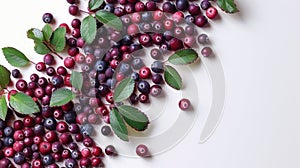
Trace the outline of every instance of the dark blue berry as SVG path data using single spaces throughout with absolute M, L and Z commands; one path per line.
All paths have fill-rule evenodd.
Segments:
M 188 24 L 193 24 L 195 21 L 195 17 L 191 15 L 187 15 L 185 18 L 185 22 Z
M 140 92 L 145 94 L 149 94 L 150 92 L 150 84 L 146 81 L 140 81 L 139 83 L 138 81 L 138 86 L 137 87 Z
M 109 79 L 106 81 L 106 85 L 110 88 L 111 88 L 111 89 L 115 87 L 116 83 L 117 82 L 115 78 L 111 78 L 113 79 Z
M 17 152 L 19 153 L 16 153 L 13 159 L 15 163 L 19 165 L 23 164 L 26 160 L 26 159 L 23 153 L 21 152 Z
M 207 10 L 211 5 L 209 1 L 207 0 L 203 0 L 201 3 L 201 7 L 203 10 Z
M 176 0 L 176 5 L 177 9 L 178 9 L 182 11 L 187 10 L 189 6 L 188 0 Z
M 50 13 L 45 13 L 42 18 L 45 23 L 51 23 L 53 20 L 53 15 Z
M 76 123 L 76 116 L 77 116 L 75 111 L 70 111 L 66 113 L 65 112 L 64 118 L 67 123 L 71 124 L 72 123 Z
M 44 123 L 44 127 L 49 130 L 55 130 L 56 128 L 57 122 L 54 118 L 50 117 L 50 118 L 45 119 Z
M 133 105 L 137 103 L 138 101 L 138 96 L 134 93 L 132 93 L 129 98 L 129 103 Z
M 112 13 L 114 12 L 114 5 L 112 4 L 106 4 L 104 8 L 104 10 Z
M 4 146 L 8 147 L 12 147 L 14 143 L 14 139 L 11 137 L 4 137 L 3 142 Z
M 14 129 L 12 127 L 8 126 L 4 129 L 4 135 L 8 137 L 12 137 L 14 133 Z
M 151 70 L 156 73 L 160 73 L 164 72 L 164 66 L 162 61 L 154 61 L 151 66 Z
M 88 135 L 89 136 L 93 134 L 94 133 L 94 129 L 92 125 L 90 124 L 85 124 L 81 126 L 81 130 L 80 130 L 83 135 Z
M 131 72 L 131 68 L 129 64 L 127 63 L 121 63 L 119 71 L 124 74 L 129 74 L 127 73 Z
M 50 154 L 48 154 L 44 156 L 43 157 L 42 159 L 43 165 L 50 165 L 54 163 L 55 163 L 55 161 L 52 155 Z
M 38 124 L 34 126 L 33 130 L 36 136 L 43 136 L 45 133 L 44 126 L 39 124 Z
M 72 158 L 77 160 L 80 159 L 81 153 L 77 150 L 75 150 L 71 152 L 71 156 Z
M 112 77 L 114 73 L 114 68 L 113 70 L 110 66 L 109 68 L 107 68 L 105 72 L 105 76 L 108 78 L 111 78 Z
M 105 70 L 108 68 L 108 64 L 104 61 L 100 60 L 95 63 L 95 68 L 98 72 L 102 73 L 106 71 Z
M 159 84 L 163 83 L 163 78 L 161 74 L 153 74 L 151 78 L 153 82 L 153 83 L 158 84 Z
M 144 63 L 142 59 L 140 58 L 134 58 L 132 62 L 132 66 L 134 70 L 135 68 L 137 70 L 143 67 L 144 65 Z
M 21 74 L 19 70 L 18 69 L 14 69 L 14 71 L 13 69 L 11 73 L 14 78 L 18 78 L 21 77 Z
M 56 75 L 52 77 L 51 81 L 53 85 L 53 86 L 58 87 L 62 86 L 64 82 L 63 78 L 59 75 Z
M 139 73 L 135 72 L 134 71 L 131 75 L 131 77 L 134 81 L 138 81 L 140 78 Z
M 68 168 L 73 168 L 77 167 L 77 161 L 76 160 L 72 158 L 69 158 L 65 160 L 65 166 Z
M 142 21 L 147 22 L 149 23 L 152 19 L 153 15 L 152 17 L 152 12 L 145 12 L 143 13 L 142 14 Z
M 98 89 L 100 95 L 103 96 L 105 96 L 108 92 L 109 94 L 109 90 L 110 91 L 108 86 L 105 84 L 100 84 L 99 88 Z
M 1 119 L 0 120 L 0 130 L 3 130 L 6 126 L 6 122 Z

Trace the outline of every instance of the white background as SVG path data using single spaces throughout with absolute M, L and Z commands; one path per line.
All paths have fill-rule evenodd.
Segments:
M 300 36 L 299 11 L 300 1 L 296 0 L 284 1 L 236 0 L 241 12 L 235 15 L 226 15 L 222 13 L 221 20 L 213 21 L 210 29 L 205 31 L 210 35 L 216 55 L 220 58 L 223 65 L 227 86 L 226 105 L 223 118 L 218 128 L 209 141 L 203 144 L 198 144 L 201 123 L 197 123 L 185 139 L 169 152 L 156 156 L 150 160 L 136 159 L 131 159 L 120 157 L 113 159 L 106 159 L 105 162 L 108 168 L 120 167 L 124 168 L 135 167 L 149 168 L 158 167 L 173 167 L 178 168 L 182 167 L 227 168 L 285 168 L 300 168 L 300 128 L 299 99 L 300 93 L 299 42 Z M 29 0 L 21 1 L 2 1 L 0 8 L 1 27 L 0 32 L 0 47 L 11 46 L 17 47 L 31 58 L 38 58 L 32 50 L 33 46 L 32 42 L 26 38 L 25 31 L 32 27 L 43 27 L 41 17 L 44 12 L 48 11 L 58 16 L 65 16 L 68 8 L 64 0 L 58 1 L 45 0 L 43 1 Z M 0 63 L 7 64 L 1 56 Z

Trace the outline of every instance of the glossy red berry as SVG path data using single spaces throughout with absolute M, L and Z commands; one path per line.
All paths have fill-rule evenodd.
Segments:
M 166 19 L 164 22 L 164 28 L 167 30 L 172 30 L 174 27 L 174 21 L 170 19 Z
M 5 148 L 4 151 L 4 156 L 8 158 L 12 158 L 14 156 L 15 152 L 13 148 L 11 147 L 7 147 L 9 148 Z
M 127 31 L 128 35 L 136 35 L 139 31 L 139 29 L 137 25 L 136 24 L 132 24 L 127 27 Z
M 80 64 L 85 62 L 85 56 L 83 54 L 79 53 L 75 56 L 75 61 Z
M 208 22 L 206 17 L 202 15 L 200 15 L 195 18 L 195 23 L 198 27 L 202 27 L 206 25 Z
M 52 143 L 58 140 L 58 139 L 57 135 L 55 131 L 50 131 L 45 134 L 45 138 L 48 142 Z
M 67 133 L 62 133 L 59 137 L 59 141 L 63 144 L 65 145 L 71 143 L 73 140 L 71 134 Z
M 136 154 L 141 157 L 149 157 L 150 156 L 149 151 L 146 145 L 140 144 L 142 145 L 138 145 L 136 148 Z
M 180 109 L 185 111 L 189 109 L 191 106 L 191 104 L 189 100 L 184 98 L 180 100 L 179 103 L 179 107 Z
M 175 51 L 176 51 L 183 48 L 183 42 L 180 40 L 176 38 L 172 38 L 169 42 L 169 44 L 170 50 Z
M 74 16 L 78 14 L 79 10 L 78 6 L 76 5 L 71 5 L 69 8 L 69 13 Z
M 81 157 L 88 158 L 91 156 L 91 152 L 89 148 L 84 148 L 81 150 L 81 154 L 83 156 Z
M 18 141 L 14 143 L 13 146 L 14 151 L 19 152 L 23 151 L 23 150 L 25 146 L 24 142 L 22 141 Z
M 146 79 L 151 77 L 151 70 L 147 67 L 142 67 L 139 71 L 139 75 L 142 79 Z
M 21 79 L 19 80 L 18 80 L 16 84 L 16 88 L 20 91 L 25 91 L 27 88 L 27 82 L 25 80 Z
M 75 62 L 73 58 L 72 57 L 68 57 L 64 59 L 64 66 L 69 69 L 70 69 L 74 68 L 75 64 Z
M 99 165 L 103 164 L 101 158 L 95 157 L 91 159 L 91 163 L 93 167 L 102 167 Z
M 106 155 L 113 156 L 111 155 L 116 155 L 116 150 L 114 146 L 110 145 L 106 147 L 105 150 Z
M 173 21 L 178 24 L 182 23 L 182 22 L 184 19 L 184 14 L 182 12 L 178 11 L 176 12 L 172 15 L 172 17 Z
M 188 8 L 188 12 L 192 15 L 195 16 L 200 14 L 201 12 L 201 10 L 198 4 L 190 4 Z
M 24 132 L 21 130 L 17 130 L 15 131 L 13 136 L 14 140 L 19 141 L 20 141 L 24 140 L 25 136 L 24 137 Z
M 38 62 L 35 66 L 36 70 L 41 72 L 42 71 L 46 70 L 46 66 L 44 62 Z
M 206 15 L 209 19 L 213 19 L 216 18 L 217 14 L 218 16 L 218 10 L 216 8 L 212 6 L 213 7 L 211 7 L 206 10 Z
M 48 142 L 41 142 L 39 145 L 39 152 L 44 155 L 49 154 L 51 153 L 52 149 L 51 144 Z
M 15 120 L 13 123 L 13 127 L 15 130 L 19 130 L 23 129 L 24 125 L 22 121 L 20 120 Z
M 162 20 L 165 16 L 163 11 L 159 10 L 155 10 L 157 11 L 154 11 L 153 15 L 153 19 L 157 21 L 158 21 Z
M 67 123 L 63 121 L 59 121 L 56 126 L 56 131 L 60 133 L 63 133 L 68 131 L 68 127 Z
M 98 157 L 103 155 L 103 152 L 101 148 L 97 146 L 93 146 L 95 147 L 92 147 L 92 155 Z
M 60 27 L 64 27 L 66 29 L 66 33 L 69 33 L 67 34 L 71 33 L 70 27 L 65 23 L 63 23 L 58 26 Z

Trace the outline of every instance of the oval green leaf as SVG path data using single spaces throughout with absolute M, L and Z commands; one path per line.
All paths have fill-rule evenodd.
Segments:
M 34 28 L 33 28 L 27 31 L 27 37 L 34 40 L 35 41 L 41 42 L 44 41 L 44 36 L 42 31 L 38 29 Z
M 177 71 L 172 67 L 168 65 L 166 65 L 164 75 L 165 80 L 168 85 L 177 90 L 180 90 L 182 87 L 182 79 Z
M 23 93 L 20 92 L 13 95 L 10 95 L 10 99 L 9 102 L 12 108 L 16 111 L 22 114 L 31 114 L 39 112 L 40 110 L 36 103 L 33 101 L 32 97 L 29 96 Z
M 56 90 L 52 93 L 52 94 L 50 102 L 50 107 L 52 107 L 61 106 L 66 104 L 75 98 L 76 95 L 70 90 L 69 89 L 61 88 Z
M 44 55 L 50 53 L 51 52 L 49 48 L 42 42 L 35 42 L 34 51 L 35 49 L 36 53 L 41 54 L 39 55 Z
M 59 52 L 63 51 L 66 45 L 66 38 L 65 40 L 66 31 L 65 27 L 60 27 L 56 29 L 53 33 L 51 37 L 51 38 L 50 42 L 53 47 L 55 51 L 55 52 Z
M 193 49 L 182 49 L 184 50 L 180 50 L 171 55 L 168 59 L 169 62 L 176 65 L 181 65 L 190 64 L 196 61 L 199 57 L 198 58 L 198 53 Z
M 0 119 L 4 120 L 4 122 L 7 114 L 7 104 L 6 99 L 4 95 L 0 95 Z
M 43 27 L 42 31 L 44 38 L 45 41 L 49 42 L 51 37 L 53 33 L 53 31 L 52 27 L 48 24 L 47 24 Z
M 128 136 L 128 131 L 123 119 L 122 116 L 121 116 L 116 108 L 113 108 L 110 112 L 110 124 L 112 128 L 112 129 L 117 136 L 122 140 L 125 141 L 129 141 Z
M 88 44 L 92 43 L 96 36 L 97 30 L 96 20 L 93 16 L 89 15 L 90 16 L 85 17 L 82 22 L 80 30 L 81 30 L 81 34 L 86 43 Z
M 239 12 L 239 11 L 235 3 L 234 4 L 234 0 L 217 0 L 217 3 L 220 8 L 227 13 L 234 13 Z
M 101 0 L 89 0 L 89 2 L 88 6 L 91 11 L 98 9 L 103 3 L 105 1 Z
M 140 112 L 137 108 L 125 105 L 117 107 L 119 112 L 123 117 L 127 124 L 134 129 L 138 131 L 143 131 L 147 129 L 149 123 L 149 119 L 148 118 L 144 113 Z
M 73 71 L 70 78 L 71 85 L 78 90 L 81 90 L 82 89 L 83 81 L 83 77 L 81 73 L 76 71 Z
M 115 30 L 121 31 L 123 27 L 122 20 L 121 22 L 120 18 L 113 14 L 107 11 L 105 11 L 101 10 L 96 13 L 96 18 L 102 23 L 111 27 L 112 28 L 117 29 Z
M 114 102 L 121 102 L 127 99 L 132 94 L 134 90 L 135 84 L 134 80 L 130 77 L 126 77 L 128 78 L 123 79 L 119 84 L 116 89 L 115 89 L 113 98 Z
M 1 65 L 0 66 L 0 91 L 1 91 L 5 88 L 7 87 L 10 82 L 10 71 L 5 67 Z
M 9 63 L 13 66 L 18 67 L 23 67 L 27 65 L 30 61 L 23 53 L 16 49 L 12 47 L 4 47 L 6 48 L 2 48 L 3 53 L 5 57 L 8 62 Z

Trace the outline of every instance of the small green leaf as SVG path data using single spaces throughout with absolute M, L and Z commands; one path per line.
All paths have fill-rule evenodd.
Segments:
M 47 54 L 51 52 L 49 48 L 42 42 L 35 42 L 34 50 L 37 51 L 35 52 L 42 55 Z
M 96 20 L 93 16 L 89 15 L 90 16 L 85 17 L 82 22 L 80 30 L 81 30 L 81 34 L 86 43 L 88 44 L 92 43 L 96 36 L 97 29 Z
M 70 90 L 69 89 L 61 88 L 56 90 L 52 93 L 52 94 L 50 102 L 50 107 L 61 106 L 66 104 L 75 98 L 76 95 Z
M 101 0 L 89 0 L 89 2 L 88 6 L 91 11 L 98 9 L 103 3 L 105 1 Z
M 31 114 L 39 112 L 40 110 L 36 103 L 33 101 L 32 97 L 29 96 L 23 93 L 20 92 L 13 95 L 10 95 L 10 100 L 9 102 L 12 108 L 16 111 L 22 114 Z
M 66 41 L 65 37 L 66 33 L 66 29 L 64 27 L 60 27 L 58 28 L 54 31 L 50 41 L 51 45 L 53 46 L 55 51 L 58 52 L 59 52 L 63 51 L 66 45 Z
M 144 113 L 140 112 L 137 108 L 125 105 L 117 107 L 120 114 L 121 114 L 128 125 L 138 131 L 143 131 L 147 129 L 149 122 L 148 118 Z
M 33 28 L 27 31 L 27 37 L 34 40 L 35 41 L 42 42 L 44 40 L 44 36 L 42 31 L 38 29 L 34 28 Z
M 1 91 L 5 88 L 7 87 L 10 82 L 10 71 L 5 67 L 1 65 L 0 66 L 0 91 Z
M 120 18 L 113 14 L 107 11 L 105 11 L 101 10 L 96 13 L 96 17 L 100 22 L 109 26 L 117 30 L 121 31 L 123 27 L 122 20 L 121 22 Z
M 23 53 L 16 49 L 12 47 L 4 47 L 6 48 L 2 48 L 3 53 L 5 57 L 8 62 L 9 63 L 13 66 L 18 67 L 23 67 L 27 65 L 30 61 Z
M 113 108 L 110 112 L 110 122 L 112 129 L 117 136 L 122 140 L 125 141 L 129 141 L 128 136 L 128 131 L 123 119 L 122 116 L 121 116 L 116 108 Z
M 166 65 L 164 75 L 165 80 L 168 85 L 177 90 L 180 90 L 182 87 L 182 80 L 178 72 L 172 67 L 168 65 Z
M 71 85 L 78 90 L 81 90 L 82 89 L 83 81 L 83 77 L 81 73 L 76 71 L 73 71 L 70 78 Z
M 235 3 L 234 4 L 234 0 L 217 0 L 217 3 L 220 8 L 224 11 L 228 13 L 234 13 L 239 12 L 239 11 Z
M 125 100 L 133 93 L 135 84 L 134 80 L 130 77 L 126 77 L 128 78 L 123 79 L 119 84 L 116 89 L 115 89 L 113 98 L 114 102 L 123 102 L 121 101 Z
M 173 64 L 178 65 L 190 64 L 194 62 L 199 58 L 197 52 L 193 49 L 182 49 L 184 50 L 180 50 L 171 55 L 168 59 L 169 62 Z
M 6 99 L 4 95 L 0 95 L 0 119 L 4 120 L 4 122 L 7 114 L 7 104 Z
M 49 42 L 51 37 L 53 33 L 53 31 L 52 27 L 48 24 L 46 24 L 43 28 L 42 30 L 44 38 L 45 41 Z

